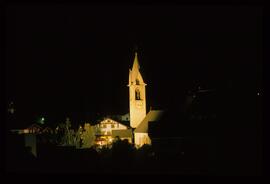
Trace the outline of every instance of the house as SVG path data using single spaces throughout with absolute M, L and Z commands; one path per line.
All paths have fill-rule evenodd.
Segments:
M 120 138 L 118 139 L 124 140 L 128 140 L 129 143 L 132 143 L 133 133 L 132 134 L 132 129 L 127 129 L 125 130 L 112 130 L 112 138 L 115 139 Z
M 103 120 L 94 126 L 94 130 L 96 138 L 96 144 L 101 145 L 107 145 L 112 143 L 113 141 L 117 136 L 122 139 L 128 139 L 129 141 L 132 140 L 132 133 L 130 134 L 132 131 L 131 128 L 121 123 L 110 118 L 104 118 L 104 120 Z
M 30 125 L 28 128 L 22 129 L 12 129 L 11 132 L 21 134 L 26 134 L 30 133 L 34 134 L 38 134 L 42 133 L 42 127 L 40 127 L 40 126 L 36 124 L 34 124 Z

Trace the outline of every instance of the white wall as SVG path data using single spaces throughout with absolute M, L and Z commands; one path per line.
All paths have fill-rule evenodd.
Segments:
M 148 135 L 148 133 L 134 133 L 135 138 L 135 142 L 136 146 L 140 147 L 145 144 L 151 144 L 151 140 Z
M 112 134 L 112 130 L 123 130 L 127 129 L 127 127 L 109 118 L 104 120 L 103 121 L 96 125 L 95 126 L 95 130 L 99 130 L 98 129 L 102 132 L 104 132 L 105 135 L 110 135 Z

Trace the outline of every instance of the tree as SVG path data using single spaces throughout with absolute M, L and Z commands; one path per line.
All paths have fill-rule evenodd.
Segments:
M 61 139 L 61 144 L 64 145 L 73 146 L 74 144 L 73 135 L 74 137 L 74 130 L 73 132 L 70 128 L 71 126 L 71 122 L 69 118 L 66 118 L 66 120 L 65 124 L 60 124 L 59 127 L 63 132 L 62 141 Z
M 82 133 L 82 137 L 81 135 L 82 141 L 82 148 L 89 148 L 93 146 L 95 139 L 95 135 L 93 127 L 88 123 L 85 123 L 84 126 L 84 131 Z
M 77 131 L 77 133 L 76 131 L 73 137 L 73 142 L 76 147 L 76 148 L 80 148 L 81 146 L 81 136 L 83 132 L 83 129 L 80 125 Z

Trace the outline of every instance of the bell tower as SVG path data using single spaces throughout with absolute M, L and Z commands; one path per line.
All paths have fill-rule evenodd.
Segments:
M 137 128 L 137 127 L 142 121 L 145 118 L 146 114 L 146 95 L 145 88 L 146 84 L 144 83 L 143 79 L 139 70 L 140 68 L 138 60 L 138 56 L 137 52 L 135 52 L 135 56 L 133 64 L 132 70 L 129 69 L 129 83 L 128 85 L 129 89 L 129 93 L 130 113 L 130 126 L 133 128 Z

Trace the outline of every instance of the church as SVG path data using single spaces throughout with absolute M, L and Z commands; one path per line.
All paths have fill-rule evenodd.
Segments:
M 93 132 L 95 139 L 93 145 L 100 147 L 111 145 L 113 141 L 118 139 L 125 140 L 134 145 L 138 148 L 146 144 L 151 144 L 151 138 L 148 133 L 148 129 L 150 123 L 152 128 L 160 119 L 163 114 L 163 110 L 155 110 L 151 109 L 147 113 L 146 88 L 146 84 L 143 79 L 140 69 L 139 61 L 137 52 L 135 52 L 133 64 L 131 69 L 129 69 L 129 78 L 127 87 L 129 88 L 129 113 L 122 115 L 118 115 L 110 117 L 106 117 L 101 120 L 94 125 L 93 126 Z M 41 126 L 34 124 L 29 127 L 25 129 L 21 129 L 11 130 L 13 132 L 20 134 L 40 134 L 48 132 L 54 132 L 52 129 L 39 127 Z M 89 123 L 85 123 L 85 126 L 91 125 Z M 75 130 L 69 130 L 74 134 Z
M 95 127 L 97 139 L 97 143 L 101 145 L 107 144 L 111 142 L 115 137 L 119 137 L 121 139 L 127 139 L 131 143 L 135 143 L 136 147 L 140 147 L 145 144 L 151 144 L 151 139 L 148 134 L 148 123 L 155 123 L 159 120 L 163 113 L 163 111 L 159 110 L 151 110 L 147 113 L 146 102 L 146 85 L 140 72 L 140 67 L 138 58 L 138 54 L 136 51 L 135 54 L 132 68 L 129 71 L 129 80 L 128 84 L 129 92 L 129 113 L 116 119 L 129 120 L 129 126 L 124 125 L 117 121 L 110 118 L 106 118 L 98 124 Z
M 132 69 L 130 70 L 129 71 L 129 85 L 128 83 L 129 91 L 129 95 L 130 117 L 130 126 L 135 130 L 133 131 L 134 137 L 134 141 L 135 145 L 140 146 L 144 144 L 151 144 L 151 140 L 149 136 L 148 135 L 148 123 L 153 122 L 158 120 L 162 114 L 162 111 L 152 110 L 150 110 L 147 114 L 146 109 L 146 85 L 140 72 L 140 67 L 138 59 L 138 55 L 136 51 Z

